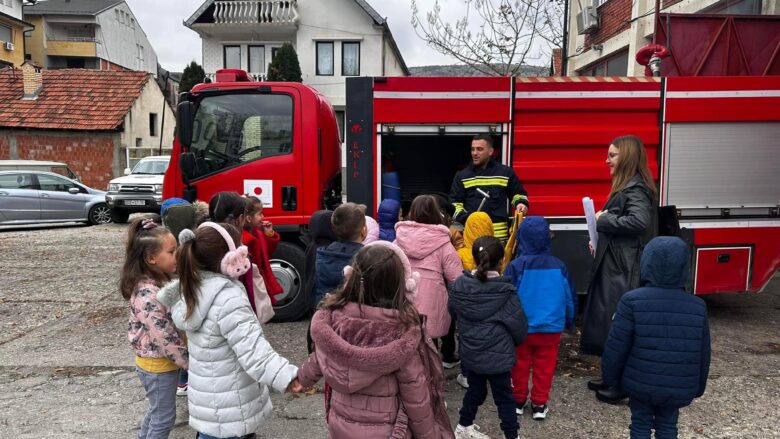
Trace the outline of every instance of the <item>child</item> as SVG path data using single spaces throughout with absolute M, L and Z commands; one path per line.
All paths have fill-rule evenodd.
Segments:
M 520 225 L 518 233 L 519 237 L 520 256 L 511 262 L 504 274 L 511 279 L 528 320 L 528 335 L 524 342 L 516 349 L 517 361 L 512 371 L 513 392 L 517 407 L 517 414 L 522 415 L 529 393 L 528 383 L 529 375 L 533 369 L 531 394 L 532 416 L 533 420 L 544 420 L 548 412 L 548 400 L 557 360 L 561 334 L 565 327 L 573 331 L 574 325 L 573 320 L 576 313 L 576 301 L 574 288 L 564 263 L 551 254 L 551 234 L 547 221 L 541 216 L 532 216 L 524 219 Z
M 305 252 L 305 267 L 306 275 L 304 279 L 304 286 L 306 297 L 314 301 L 314 284 L 316 255 L 318 249 L 326 247 L 332 243 L 337 239 L 333 232 L 331 221 L 333 211 L 325 210 L 321 210 L 313 213 L 309 221 L 308 228 L 308 243 Z
M 476 269 L 476 264 L 472 254 L 473 245 L 477 238 L 494 235 L 493 224 L 488 214 L 484 212 L 475 212 L 468 216 L 464 227 L 463 236 L 463 247 L 459 248 L 457 251 L 465 270 L 470 271 Z
M 396 223 L 396 244 L 401 248 L 410 260 L 412 269 L 420 273 L 421 279 L 417 294 L 412 298 L 419 313 L 426 316 L 426 331 L 430 337 L 439 338 L 446 335 L 450 327 L 451 319 L 447 307 L 448 296 L 447 285 L 451 285 L 462 273 L 462 265 L 452 244 L 449 229 L 443 223 L 443 219 L 434 197 L 430 195 L 420 195 L 413 200 L 409 213 L 409 220 Z
M 343 268 L 349 264 L 354 254 L 363 247 L 362 243 L 367 235 L 367 231 L 365 219 L 365 206 L 352 203 L 345 203 L 336 208 L 333 213 L 331 219 L 334 234 L 338 240 L 325 247 L 317 250 L 315 266 L 314 307 L 316 307 L 326 294 L 335 291 L 343 279 Z
M 449 305 L 450 312 L 457 321 L 461 337 L 460 352 L 461 360 L 468 374 L 468 388 L 464 397 L 458 426 L 455 431 L 456 438 L 488 439 L 487 435 L 480 433 L 474 422 L 479 406 L 485 401 L 489 381 L 505 438 L 517 439 L 519 426 L 515 412 L 515 401 L 512 395 L 511 370 L 515 363 L 515 347 L 521 344 L 526 335 L 527 323 L 514 288 L 508 278 L 500 276 L 498 270 L 505 251 L 500 241 L 493 237 L 483 237 L 476 240 L 473 247 L 473 255 L 478 267 L 472 272 L 467 271 L 453 284 Z
M 676 438 L 679 408 L 689 405 L 693 399 L 703 395 L 708 377 L 711 350 L 706 303 L 700 298 L 683 290 L 688 278 L 690 257 L 687 244 L 678 237 L 655 237 L 646 246 L 640 260 L 641 287 L 624 294 L 619 301 L 602 358 L 602 376 L 605 383 L 628 393 L 631 412 L 630 438 L 650 438 L 651 427 L 655 429 L 655 438 Z
M 246 195 L 245 224 L 242 234 L 242 243 L 247 246 L 251 260 L 257 267 L 264 282 L 272 304 L 277 304 L 275 296 L 282 293 L 283 289 L 276 280 L 271 267 L 269 259 L 276 249 L 280 240 L 280 235 L 274 231 L 271 223 L 264 220 L 263 211 L 263 202 L 255 196 Z
M 395 224 L 401 220 L 401 206 L 400 202 L 394 199 L 384 199 L 380 204 L 377 211 L 377 221 L 379 225 L 379 239 L 382 240 L 391 242 L 395 240 Z
M 144 387 L 150 405 L 140 427 L 138 438 L 167 438 L 174 425 L 176 416 L 176 393 L 179 368 L 186 369 L 188 365 L 188 353 L 184 339 L 175 328 L 168 308 L 159 302 L 157 296 L 161 286 L 168 281 L 176 270 L 176 239 L 166 228 L 159 226 L 150 219 L 136 219 L 129 226 L 125 260 L 121 275 L 120 290 L 124 299 L 129 300 L 130 314 L 128 329 L 128 339 L 136 354 L 136 371 Z
M 175 324 L 186 330 L 191 354 L 188 391 L 189 425 L 198 432 L 201 439 L 253 436 L 265 422 L 272 411 L 269 387 L 279 392 L 303 390 L 296 379 L 297 368 L 275 352 L 263 335 L 262 329 L 237 278 L 250 268 L 246 247 L 240 245 L 240 230 L 232 225 L 205 222 L 194 231 L 185 230 L 180 237 L 181 243 L 177 257 L 179 280 L 171 282 L 160 293 L 160 301 L 170 305 Z
M 317 348 L 298 371 L 298 379 L 303 386 L 312 386 L 324 376 L 330 388 L 327 398 L 326 417 L 330 438 L 453 438 L 453 433 L 444 402 L 444 377 L 439 361 L 426 361 L 436 355 L 435 348 L 428 342 L 421 328 L 421 319 L 408 297 L 417 285 L 408 261 L 399 248 L 385 241 L 377 241 L 362 248 L 355 256 L 353 264 L 345 269 L 345 282 L 337 292 L 326 297 L 312 319 L 311 332 Z

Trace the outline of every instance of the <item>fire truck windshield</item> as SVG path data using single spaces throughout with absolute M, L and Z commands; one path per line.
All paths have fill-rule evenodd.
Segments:
M 227 168 L 251 161 L 268 157 L 292 153 L 293 104 L 292 98 L 285 94 L 242 94 L 207 96 L 201 100 L 194 118 L 192 140 L 190 151 L 194 153 L 198 164 L 195 178 L 215 173 Z

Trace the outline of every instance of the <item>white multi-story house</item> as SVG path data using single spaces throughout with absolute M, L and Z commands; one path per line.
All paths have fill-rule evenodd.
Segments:
M 345 95 L 345 78 L 351 76 L 408 76 L 409 72 L 386 21 L 365 0 L 283 0 L 206 0 L 184 24 L 199 34 L 202 41 L 203 68 L 208 75 L 212 75 L 220 68 L 241 68 L 260 79 L 265 78 L 268 66 L 280 46 L 289 41 L 297 52 L 304 83 L 311 85 L 326 95 L 334 107 L 342 130 L 344 121 Z
M 146 71 L 157 76 L 157 55 L 143 30 L 126 2 L 122 0 L 46 0 L 24 8 L 24 18 L 35 26 L 35 30 L 26 34 L 26 52 L 31 60 L 50 69 L 65 68 L 82 68 L 102 70 L 129 70 Z

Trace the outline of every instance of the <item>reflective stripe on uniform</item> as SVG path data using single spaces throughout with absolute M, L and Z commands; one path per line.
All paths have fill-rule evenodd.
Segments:
M 513 205 L 517 204 L 518 202 L 525 201 L 527 204 L 528 200 L 528 197 L 519 193 L 512 198 L 511 203 Z
M 509 178 L 501 176 L 481 176 L 479 177 L 475 177 L 463 179 L 461 181 L 465 189 L 467 189 L 479 186 L 494 186 L 507 187 Z
M 494 235 L 497 239 L 504 241 L 508 238 L 508 222 L 499 222 L 497 223 L 493 223 L 493 227 Z
M 465 212 L 464 205 L 464 203 L 456 202 L 451 204 L 455 207 L 455 211 L 453 215 L 454 217 L 458 216 L 461 212 Z

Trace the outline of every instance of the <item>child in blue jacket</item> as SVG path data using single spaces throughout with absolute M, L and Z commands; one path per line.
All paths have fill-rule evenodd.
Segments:
M 511 262 L 503 274 L 510 278 L 515 286 L 522 306 L 528 320 L 528 335 L 523 344 L 516 348 L 517 361 L 512 371 L 513 392 L 517 405 L 516 413 L 522 415 L 529 393 L 528 380 L 533 369 L 532 386 L 530 393 L 533 420 L 544 420 L 548 412 L 548 401 L 557 360 L 561 334 L 564 328 L 573 329 L 574 325 L 573 320 L 576 313 L 576 301 L 574 287 L 564 263 L 557 258 L 551 255 L 551 235 L 548 223 L 543 217 L 533 216 L 523 219 L 518 232 L 519 257 Z
M 677 422 L 680 408 L 689 405 L 693 399 L 704 394 L 709 371 L 711 348 L 706 304 L 702 299 L 686 292 L 684 288 L 689 272 L 689 252 L 687 244 L 678 237 L 655 237 L 645 248 L 640 260 L 640 281 L 642 286 L 623 295 L 618 304 L 602 358 L 602 377 L 605 383 L 628 393 L 631 412 L 630 438 L 649 438 L 653 427 L 657 439 L 677 438 Z

